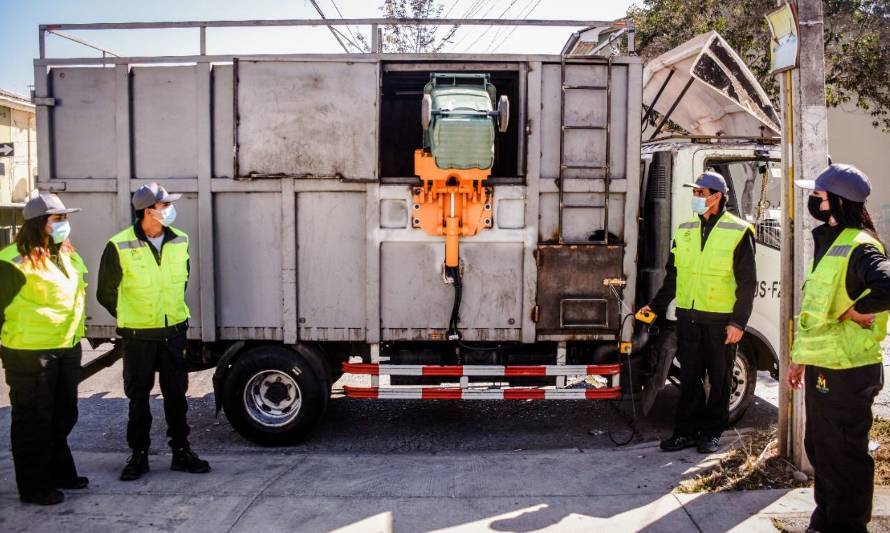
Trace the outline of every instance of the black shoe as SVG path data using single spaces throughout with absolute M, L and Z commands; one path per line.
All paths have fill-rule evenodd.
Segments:
M 719 437 L 709 437 L 700 439 L 697 446 L 697 451 L 701 453 L 708 454 L 716 452 L 720 448 L 719 441 Z
M 676 451 L 695 446 L 696 445 L 696 441 L 690 437 L 675 435 L 667 439 L 660 442 L 660 448 L 665 451 Z
M 88 487 L 89 483 L 89 478 L 82 476 L 78 476 L 73 479 L 63 482 L 58 482 L 54 485 L 57 489 L 74 490 L 78 490 L 83 489 Z
M 26 503 L 44 506 L 55 505 L 64 502 L 64 495 L 61 491 L 54 489 L 49 489 L 41 491 L 28 495 L 21 495 L 20 498 L 21 502 Z
M 120 475 L 120 481 L 129 481 L 136 480 L 140 478 L 149 471 L 149 467 L 147 455 L 147 451 L 143 450 L 134 450 L 128 460 Z
M 206 473 L 210 471 L 210 466 L 208 462 L 200 458 L 187 446 L 173 451 L 173 455 L 171 463 L 171 470 L 176 471 L 180 471 L 192 473 Z

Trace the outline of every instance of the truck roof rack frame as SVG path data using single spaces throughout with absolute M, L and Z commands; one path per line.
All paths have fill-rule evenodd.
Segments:
M 53 34 L 102 52 L 102 58 L 73 58 L 64 60 L 65 64 L 117 63 L 119 59 L 139 59 L 140 63 L 205 60 L 209 58 L 214 61 L 230 61 L 233 56 L 207 56 L 206 51 L 206 35 L 209 28 L 305 27 L 328 26 L 370 26 L 371 52 L 352 54 L 358 56 L 383 54 L 379 29 L 387 27 L 404 26 L 475 26 L 554 27 L 609 27 L 620 28 L 627 42 L 627 53 L 635 56 L 635 26 L 630 20 L 602 21 L 561 19 L 473 19 L 451 18 L 430 19 L 416 18 L 358 18 L 354 19 L 274 19 L 141 22 L 99 23 L 68 23 L 42 24 L 38 26 L 39 55 L 35 62 L 36 66 L 61 63 L 46 56 L 46 34 Z M 123 58 L 90 42 L 59 32 L 91 30 L 136 30 L 140 29 L 199 29 L 199 56 L 182 56 Z M 440 56 L 449 54 L 435 54 Z

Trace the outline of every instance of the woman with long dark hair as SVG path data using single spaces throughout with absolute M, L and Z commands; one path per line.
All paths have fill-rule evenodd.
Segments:
M 10 390 L 11 412 L 11 445 L 18 489 L 21 502 L 52 506 L 63 501 L 65 495 L 57 489 L 81 489 L 87 487 L 88 479 L 78 475 L 67 439 L 77 420 L 77 389 L 80 374 L 81 352 L 80 342 L 84 331 L 85 305 L 85 266 L 68 239 L 70 228 L 66 215 L 80 210 L 66 208 L 55 194 L 41 194 L 28 201 L 23 212 L 25 221 L 12 244 L 0 250 L 0 354 Z
M 814 497 L 816 505 L 808 531 L 864 531 L 871 518 L 873 491 L 874 463 L 868 452 L 869 433 L 872 423 L 872 403 L 883 384 L 883 354 L 881 343 L 887 335 L 888 311 L 890 307 L 890 262 L 864 204 L 872 188 L 867 176 L 851 165 L 832 164 L 813 181 L 798 181 L 799 186 L 813 190 L 808 206 L 811 216 L 824 223 L 814 229 L 814 261 L 807 274 L 787 378 L 790 388 L 806 387 L 805 400 L 806 410 L 805 448 L 815 473 Z

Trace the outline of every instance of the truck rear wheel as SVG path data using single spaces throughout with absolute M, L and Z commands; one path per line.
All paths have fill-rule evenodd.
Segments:
M 298 443 L 308 435 L 320 420 L 325 410 L 329 393 L 327 376 L 317 376 L 303 355 L 284 346 L 257 346 L 242 354 L 231 367 L 226 377 L 222 393 L 224 410 L 229 421 L 239 434 L 258 444 L 266 446 L 280 446 Z
M 729 424 L 734 425 L 741 419 L 753 400 L 757 377 L 757 368 L 752 355 L 746 348 L 744 344 L 740 344 L 736 356 L 731 376 L 729 415 Z

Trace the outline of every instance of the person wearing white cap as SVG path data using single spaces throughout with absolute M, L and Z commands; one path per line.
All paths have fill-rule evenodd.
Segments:
M 808 267 L 786 381 L 790 388 L 805 387 L 805 449 L 815 472 L 814 495 L 816 506 L 807 531 L 866 531 L 871 518 L 874 475 L 874 462 L 868 452 L 869 433 L 872 423 L 872 404 L 883 384 L 883 352 L 881 344 L 887 334 L 888 312 L 890 308 L 890 262 L 865 205 L 872 188 L 867 176 L 852 165 L 832 164 L 814 180 L 798 180 L 796 185 L 813 191 L 808 202 L 809 215 L 823 223 L 813 230 L 814 260 Z
M 170 445 L 173 452 L 171 470 L 205 474 L 211 467 L 191 450 L 188 439 L 190 429 L 186 418 L 188 381 L 187 336 L 189 310 L 185 300 L 185 292 L 189 274 L 188 236 L 185 232 L 172 226 L 176 215 L 174 204 L 182 195 L 169 193 L 155 182 L 141 187 L 133 194 L 132 204 L 136 214 L 136 222 L 112 237 L 107 244 L 100 263 L 97 296 L 99 302 L 117 321 L 117 331 L 123 340 L 123 371 L 124 389 L 129 401 L 127 440 L 132 452 L 119 478 L 124 481 L 136 480 L 149 471 L 148 456 L 152 418 L 148 398 L 158 372 Z
M 723 175 L 708 170 L 687 186 L 693 188 L 692 209 L 695 214 L 694 218 L 680 224 L 675 234 L 663 284 L 651 303 L 645 309 L 663 316 L 672 300 L 676 302 L 678 357 L 680 364 L 681 396 L 677 406 L 674 430 L 671 436 L 660 443 L 662 451 L 675 451 L 695 446 L 700 453 L 714 453 L 719 447 L 719 439 L 728 424 L 732 374 L 737 345 L 741 339 L 752 311 L 756 284 L 755 246 L 753 226 L 725 210 L 728 188 Z M 706 375 L 711 386 L 706 396 L 703 385 Z
M 59 489 L 82 489 L 88 487 L 89 479 L 78 474 L 67 440 L 77 420 L 77 391 L 81 369 L 81 339 L 84 334 L 86 267 L 68 239 L 70 227 L 66 216 L 80 209 L 66 208 L 56 194 L 34 194 L 23 209 L 24 223 L 16 235 L 14 243 L 0 250 L 0 353 L 10 391 L 11 413 L 11 446 L 18 490 L 22 502 L 43 505 L 59 504 L 65 497 Z

